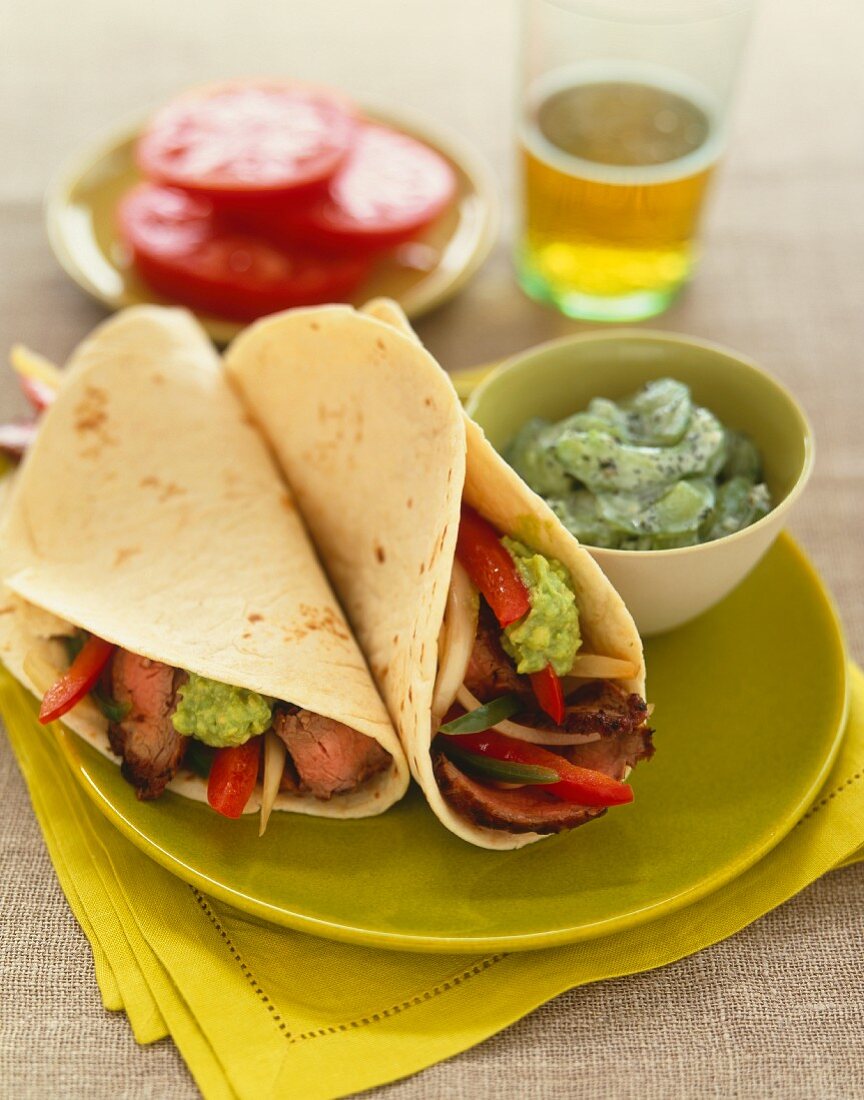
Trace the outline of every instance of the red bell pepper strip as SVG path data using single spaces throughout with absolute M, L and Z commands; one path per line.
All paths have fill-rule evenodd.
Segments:
M 632 802 L 634 793 L 630 786 L 603 773 L 574 765 L 559 755 L 537 745 L 511 738 L 492 730 L 480 733 L 461 735 L 452 739 L 460 749 L 501 760 L 550 768 L 560 776 L 559 783 L 543 785 L 542 789 L 565 801 L 586 806 L 611 806 Z
M 46 724 L 61 717 L 74 707 L 95 685 L 115 649 L 115 645 L 91 635 L 86 641 L 67 671 L 48 689 L 43 698 L 39 714 L 39 723 Z
M 261 748 L 261 736 L 256 736 L 241 745 L 219 749 L 214 756 L 208 779 L 207 796 L 208 802 L 213 809 L 230 819 L 240 817 L 254 789 L 258 774 Z
M 563 724 L 565 717 L 565 701 L 561 681 L 550 662 L 544 669 L 529 675 L 532 689 L 539 705 L 546 714 L 559 726 Z
M 21 375 L 19 379 L 22 392 L 36 412 L 43 411 L 52 404 L 57 395 L 57 390 L 40 379 Z
M 502 628 L 527 615 L 531 608 L 529 592 L 510 554 L 502 544 L 494 527 L 469 507 L 463 504 L 457 543 L 457 556 L 472 581 L 486 599 Z
M 500 541 L 500 537 L 492 525 L 463 503 L 457 545 L 457 557 L 492 609 L 502 628 L 520 619 L 531 611 L 530 594 L 510 554 Z M 540 707 L 560 726 L 564 721 L 565 711 L 563 692 L 559 678 L 550 664 L 544 669 L 530 676 L 533 691 Z

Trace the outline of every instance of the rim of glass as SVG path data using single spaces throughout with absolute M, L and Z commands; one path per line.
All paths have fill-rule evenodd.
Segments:
M 656 10 L 661 5 L 651 0 L 651 6 L 654 10 L 647 10 L 646 0 L 529 0 L 530 4 L 557 8 L 572 14 L 605 22 L 636 25 L 681 25 L 705 22 L 725 17 L 754 8 L 756 0 L 705 0 L 700 4 L 691 0 L 662 0 L 663 6 L 670 10 L 662 11 Z

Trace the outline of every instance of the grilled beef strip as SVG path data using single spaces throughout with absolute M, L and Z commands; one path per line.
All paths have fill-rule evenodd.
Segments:
M 512 660 L 505 652 L 500 642 L 501 628 L 486 601 L 481 598 L 477 634 L 464 679 L 465 686 L 482 704 L 505 694 L 514 694 L 525 700 L 525 709 L 515 714 L 512 721 L 539 729 L 551 729 L 572 733 L 595 734 L 605 737 L 639 728 L 647 718 L 647 704 L 638 694 L 624 692 L 614 681 L 604 680 L 592 681 L 581 686 L 567 697 L 568 714 L 560 727 L 538 707 L 528 676 L 517 673 Z
M 500 645 L 501 628 L 491 609 L 481 596 L 477 633 L 463 682 L 468 689 L 482 704 L 507 693 L 533 698 L 529 677 L 517 673 L 512 661 Z
M 536 787 L 526 787 L 507 790 L 486 786 L 463 773 L 441 752 L 434 758 L 434 771 L 441 793 L 452 809 L 466 817 L 477 826 L 515 833 L 529 832 L 543 834 L 555 833 L 578 826 L 605 813 L 605 808 L 579 806 L 560 800 Z
M 186 680 L 186 672 L 117 648 L 104 677 L 103 687 L 119 703 L 129 705 L 129 713 L 122 721 L 109 723 L 109 738 L 113 751 L 123 758 L 121 772 L 141 799 L 154 799 L 160 796 L 182 761 L 188 738 L 175 731 L 171 718 L 177 702 L 176 691 Z M 273 728 L 289 749 L 279 790 L 310 793 L 326 801 L 334 794 L 349 792 L 388 766 L 392 758 L 376 741 L 343 724 L 286 703 L 275 710 Z
M 282 776 L 280 780 L 279 789 L 280 792 L 303 793 L 303 785 L 292 758 L 286 750 L 286 757 Z
M 273 729 L 285 744 L 300 782 L 300 790 L 307 790 L 319 799 L 328 800 L 333 794 L 350 792 L 389 765 L 392 757 L 375 740 L 337 721 L 291 705 L 278 710 L 274 717 Z
M 567 697 L 568 712 L 564 727 L 569 732 L 599 732 L 605 736 L 633 731 L 644 725 L 648 712 L 647 702 L 637 693 L 627 693 L 613 680 L 595 680 L 581 686 Z
M 501 628 L 487 603 L 481 598 L 477 635 L 465 675 L 465 686 L 482 704 L 507 693 L 524 699 L 525 708 L 514 715 L 512 721 L 539 729 L 547 729 L 595 736 L 591 742 L 553 749 L 572 763 L 622 779 L 627 769 L 652 755 L 651 730 L 646 727 L 647 705 L 637 693 L 628 693 L 612 680 L 597 680 L 582 685 L 567 697 L 568 712 L 562 725 L 558 726 L 537 705 L 528 676 L 518 674 L 500 642 Z M 552 833 L 575 827 L 601 815 L 605 809 L 569 804 L 535 787 L 505 789 L 487 785 L 467 775 L 433 745 L 433 767 L 440 790 L 451 807 L 479 826 L 513 832 Z
M 570 763 L 590 770 L 602 772 L 620 780 L 640 761 L 650 759 L 655 751 L 652 739 L 654 731 L 647 726 L 643 725 L 637 728 L 601 738 L 595 741 L 564 747 L 555 747 L 554 751 L 565 757 Z
M 118 648 L 111 659 L 109 673 L 111 695 L 119 704 L 128 704 L 129 712 L 123 720 L 109 723 L 109 738 L 112 750 L 124 759 L 120 769 L 123 775 L 136 789 L 137 798 L 145 800 L 158 798 L 175 774 L 182 760 L 188 738 L 176 732 L 170 717 L 176 705 L 176 690 L 185 680 L 185 673 L 172 667 Z
M 506 789 L 487 785 L 466 775 L 442 753 L 433 748 L 435 776 L 442 794 L 451 807 L 478 826 L 516 833 L 534 832 L 540 834 L 556 833 L 585 823 L 605 813 L 605 808 L 581 806 L 563 801 L 537 787 Z M 593 742 L 554 750 L 576 765 L 605 773 L 617 779 L 623 779 L 626 770 L 638 761 L 652 756 L 651 731 L 646 726 L 636 730 L 601 738 Z
M 639 694 L 625 692 L 614 680 L 595 680 L 582 685 L 566 698 L 567 713 L 564 722 L 558 727 L 551 718 L 535 706 L 529 711 L 514 716 L 513 721 L 528 725 L 534 728 L 554 730 L 577 734 L 595 734 L 605 738 L 629 733 L 640 728 L 646 721 L 648 709 L 645 701 Z

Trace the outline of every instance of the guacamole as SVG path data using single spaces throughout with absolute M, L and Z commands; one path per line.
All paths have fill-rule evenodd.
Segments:
M 536 552 L 516 540 L 505 537 L 501 541 L 513 559 L 520 574 L 530 593 L 531 609 L 529 613 L 505 628 L 501 640 L 504 651 L 516 662 L 517 672 L 526 674 L 540 671 L 551 663 L 558 676 L 566 675 L 571 671 L 581 640 L 578 611 L 569 575 L 562 563 Z
M 177 732 L 193 737 L 216 748 L 240 745 L 269 728 L 272 718 L 272 702 L 256 692 L 222 683 L 189 673 L 189 681 L 178 689 L 179 700 L 171 720 Z

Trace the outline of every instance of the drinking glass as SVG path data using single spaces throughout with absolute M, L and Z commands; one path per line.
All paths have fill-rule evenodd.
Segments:
M 709 183 L 725 142 L 730 100 L 755 0 L 523 0 L 521 89 L 518 127 L 522 191 L 522 222 L 515 256 L 518 280 L 528 295 L 578 319 L 627 321 L 652 316 L 666 308 L 694 270 L 698 222 Z

